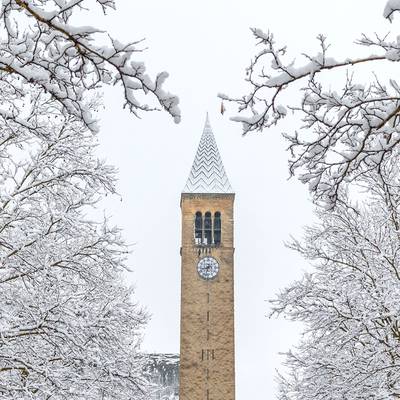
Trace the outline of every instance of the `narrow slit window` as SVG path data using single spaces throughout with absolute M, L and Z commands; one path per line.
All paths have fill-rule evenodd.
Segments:
M 221 241 L 221 213 L 219 212 L 215 212 L 214 217 L 214 244 L 216 245 L 220 245 Z
M 212 220 L 210 211 L 205 213 L 204 224 L 204 244 L 207 245 L 211 245 L 212 243 Z
M 203 238 L 203 222 L 202 213 L 199 211 L 197 211 L 195 217 L 195 243 L 198 244 L 202 244 Z

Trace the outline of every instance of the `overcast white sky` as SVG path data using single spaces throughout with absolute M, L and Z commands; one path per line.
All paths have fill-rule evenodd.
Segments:
M 106 90 L 106 107 L 102 116 L 99 153 L 119 169 L 119 192 L 123 201 L 116 197 L 105 202 L 106 213 L 123 229 L 126 240 L 135 244 L 129 262 L 135 271 L 126 278 L 136 286 L 136 298 L 152 315 L 143 344 L 144 351 L 179 353 L 180 256 L 180 194 L 189 172 L 203 127 L 206 110 L 210 115 L 211 122 L 227 173 L 236 192 L 235 223 L 235 291 L 237 400 L 273 398 L 275 391 L 275 370 L 279 368 L 282 358 L 278 353 L 289 349 L 299 338 L 299 327 L 290 322 L 267 318 L 269 298 L 300 275 L 308 267 L 301 258 L 284 247 L 284 243 L 291 235 L 302 236 L 302 227 L 312 222 L 312 209 L 306 187 L 294 179 L 288 181 L 286 144 L 279 134 L 282 129 L 290 130 L 296 126 L 293 121 L 264 133 L 242 138 L 239 124 L 231 123 L 228 117 L 234 110 L 229 107 L 224 117 L 219 114 L 218 91 L 234 95 L 244 93 L 244 69 L 254 51 L 254 42 L 249 30 L 251 26 L 272 30 L 280 43 L 286 43 L 291 54 L 316 49 L 315 35 L 323 32 L 333 44 L 332 55 L 340 59 L 351 55 L 352 42 L 362 32 L 387 32 L 391 26 L 381 18 L 385 0 L 306 0 L 302 1 L 220 0 L 187 1 L 181 0 L 155 0 L 137 1 L 119 0 L 117 9 L 105 21 L 92 14 L 85 23 L 104 27 L 124 43 L 145 37 L 148 50 L 139 56 L 147 63 L 150 73 L 166 70 L 171 74 L 166 84 L 169 90 L 179 95 L 183 118 L 178 126 L 164 113 L 145 114 L 140 121 L 121 109 L 122 97 L 118 89 Z

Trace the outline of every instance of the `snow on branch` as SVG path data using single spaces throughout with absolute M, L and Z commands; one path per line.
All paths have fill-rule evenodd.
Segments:
M 251 29 L 260 49 L 254 57 L 246 71 L 246 80 L 251 88 L 247 95 L 236 98 L 222 94 L 218 95 L 224 100 L 237 104 L 239 113 L 231 119 L 242 124 L 244 134 L 271 128 L 287 116 L 289 109 L 302 117 L 303 125 L 293 133 L 284 135 L 290 144 L 291 157 L 289 165 L 291 175 L 298 174 L 302 182 L 307 183 L 314 199 L 329 208 L 335 206 L 342 183 L 348 182 L 372 168 L 379 166 L 381 162 L 400 142 L 400 128 L 398 116 L 400 112 L 400 87 L 394 79 L 384 84 L 385 79 L 375 75 L 368 85 L 357 82 L 357 66 L 400 61 L 400 42 L 397 38 L 393 40 L 376 36 L 371 38 L 363 35 L 357 44 L 374 49 L 374 53 L 364 58 L 349 58 L 341 61 L 327 55 L 330 47 L 323 35 L 318 36 L 319 50 L 315 55 L 302 54 L 306 61 L 300 65 L 296 60 L 288 58 L 287 48 L 276 44 L 273 34 L 256 29 Z M 326 84 L 328 77 L 338 80 L 335 71 L 345 72 L 346 76 L 342 88 L 332 88 L 332 84 Z M 299 90 L 298 102 L 285 95 L 291 88 Z
M 161 108 L 165 110 L 173 117 L 175 122 L 180 122 L 179 99 L 165 90 L 163 84 L 168 75 L 165 71 L 161 73 L 153 80 L 148 76 L 144 63 L 137 61 L 137 53 L 142 52 L 141 41 L 125 44 L 107 36 L 104 32 L 90 26 L 74 27 L 69 22 L 72 15 L 85 7 L 86 0 L 7 0 L 2 3 L 0 30 L 2 34 L 0 53 L 0 77 L 12 74 L 21 78 L 26 82 L 33 83 L 43 88 L 62 104 L 68 112 L 82 119 L 90 129 L 96 130 L 95 122 L 86 104 L 87 94 L 105 84 L 113 85 L 118 84 L 123 86 L 126 107 L 138 117 L 140 111 L 152 111 Z M 104 12 L 115 7 L 114 0 L 97 0 L 96 2 Z M 159 106 L 146 104 L 138 96 L 145 96 L 150 94 Z M 108 45 L 97 45 L 99 35 L 108 39 Z
M 385 5 L 383 16 L 388 19 L 392 22 L 393 20 L 393 16 L 394 12 L 399 11 L 400 11 L 400 1 L 398 0 L 388 0 L 386 6 Z

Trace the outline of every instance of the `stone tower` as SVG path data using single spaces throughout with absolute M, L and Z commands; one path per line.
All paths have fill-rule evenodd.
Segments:
M 181 196 L 182 226 L 181 271 L 181 330 L 180 353 L 180 400 L 234 400 L 235 396 L 234 320 L 234 221 L 233 215 L 234 193 L 226 174 L 207 115 L 204 129 L 190 174 Z

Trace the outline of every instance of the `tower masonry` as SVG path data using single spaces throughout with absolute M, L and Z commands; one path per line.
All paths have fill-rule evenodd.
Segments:
M 182 227 L 181 268 L 181 330 L 180 353 L 180 400 L 235 400 L 234 309 L 234 192 L 227 177 L 210 124 L 207 117 L 203 132 L 188 180 L 181 195 Z

